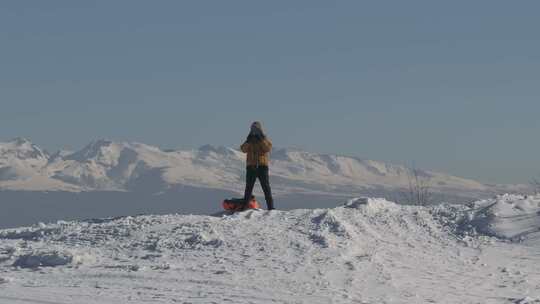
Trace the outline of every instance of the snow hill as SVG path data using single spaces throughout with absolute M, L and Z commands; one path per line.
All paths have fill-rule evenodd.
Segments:
M 197 150 L 180 150 L 164 151 L 156 147 L 138 143 L 115 142 L 104 140 L 94 141 L 79 151 L 73 152 L 63 151 L 50 155 L 27 140 L 19 138 L 6 143 L 0 143 L 0 190 L 47 191 L 135 191 L 151 193 L 166 191 L 179 185 L 235 191 L 239 193 L 243 192 L 245 156 L 236 149 L 206 145 Z M 273 189 L 276 194 L 337 194 L 345 196 L 373 194 L 380 195 L 404 191 L 408 186 L 407 170 L 404 166 L 393 165 L 375 161 L 343 156 L 318 154 L 288 149 L 278 149 L 273 151 L 271 173 Z M 435 193 L 451 195 L 458 193 L 461 197 L 478 198 L 498 193 L 523 191 L 525 186 L 499 185 L 487 185 L 475 181 L 430 171 L 420 171 L 421 175 L 428 180 Z
M 429 207 L 403 206 L 381 199 L 364 198 L 351 200 L 343 206 L 330 209 L 275 211 L 252 210 L 232 215 L 201 216 L 171 215 L 151 215 L 54 223 L 0 231 L 0 303 L 320 303 L 540 303 L 540 213 L 540 198 L 508 195 L 467 205 L 442 205 Z

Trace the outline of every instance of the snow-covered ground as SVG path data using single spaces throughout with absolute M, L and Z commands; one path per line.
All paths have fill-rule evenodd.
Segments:
M 0 231 L 0 303 L 522 303 L 540 303 L 540 197 L 502 196 L 468 205 L 442 205 L 430 207 L 402 206 L 380 199 L 355 199 L 340 207 L 329 209 L 280 211 L 251 210 L 231 215 L 201 216 L 174 215 L 125 217 L 110 219 L 55 223 Z

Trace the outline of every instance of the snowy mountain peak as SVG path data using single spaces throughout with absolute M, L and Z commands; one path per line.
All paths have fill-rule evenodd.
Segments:
M 310 156 L 310 153 L 299 149 L 287 148 L 274 148 L 272 152 L 272 159 L 279 160 L 291 160 L 297 158 L 305 158 Z
M 0 143 L 0 157 L 5 159 L 8 158 L 23 160 L 32 159 L 47 160 L 49 156 L 46 152 L 28 140 L 24 138 L 19 137 L 11 140 L 5 143 Z
M 44 151 L 24 138 L 16 138 L 4 143 L 0 143 L 0 182 L 7 181 L 5 182 L 12 183 L 18 181 L 26 181 L 39 174 L 47 164 L 50 156 Z
M 8 143 L 11 143 L 17 146 L 21 146 L 29 144 L 33 144 L 27 139 L 22 137 L 17 137 L 8 141 Z
M 112 141 L 104 140 L 96 140 L 98 141 L 93 141 L 83 148 L 83 151 L 90 154 L 95 154 L 99 153 L 102 149 L 110 147 L 113 143 Z
M 49 161 L 52 162 L 62 160 L 69 156 L 73 154 L 75 152 L 68 150 L 59 150 L 53 154 L 50 155 Z
M 230 156 L 234 155 L 238 152 L 237 151 L 231 148 L 223 146 L 216 146 L 208 144 L 201 146 L 198 150 L 198 151 L 204 154 L 213 153 L 219 155 L 226 156 Z
M 76 152 L 71 155 L 66 157 L 69 160 L 73 160 L 81 162 L 85 162 L 91 160 L 102 161 L 118 157 L 121 151 L 128 144 L 124 143 L 116 143 L 110 140 L 101 139 L 93 141 L 82 149 Z

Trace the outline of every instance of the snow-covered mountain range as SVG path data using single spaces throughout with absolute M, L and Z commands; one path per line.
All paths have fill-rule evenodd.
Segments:
M 140 143 L 116 142 L 104 140 L 93 141 L 82 149 L 74 152 L 61 151 L 51 155 L 26 139 L 18 138 L 8 142 L 0 143 L 0 190 L 39 191 L 142 191 L 148 193 L 159 193 L 180 185 L 225 190 L 241 193 L 243 191 L 245 155 L 236 149 L 207 145 L 195 150 L 165 150 Z M 353 157 L 312 153 L 303 151 L 287 149 L 275 149 L 272 154 L 271 177 L 275 194 L 321 194 L 358 195 L 386 193 L 405 191 L 409 184 L 407 167 Z M 526 186 L 514 185 L 488 185 L 472 180 L 430 171 L 420 171 L 421 175 L 427 180 L 435 193 L 474 198 L 504 192 L 523 192 Z

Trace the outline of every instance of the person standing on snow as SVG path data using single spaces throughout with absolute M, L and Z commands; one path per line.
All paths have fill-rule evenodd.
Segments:
M 251 130 L 245 142 L 241 146 L 241 151 L 247 154 L 246 179 L 246 185 L 244 199 L 245 205 L 246 207 L 250 200 L 257 177 L 261 184 L 265 197 L 268 211 L 274 209 L 273 201 L 269 179 L 269 157 L 272 147 L 272 143 L 265 135 L 260 122 L 254 122 L 251 126 Z

